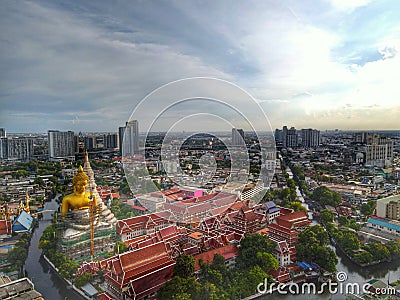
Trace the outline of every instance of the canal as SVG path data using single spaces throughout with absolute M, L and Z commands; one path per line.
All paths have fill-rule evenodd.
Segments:
M 46 262 L 41 255 L 41 250 L 37 248 L 39 241 L 44 229 L 51 224 L 53 212 L 58 209 L 58 204 L 56 201 L 56 197 L 50 202 L 46 202 L 44 208 L 43 219 L 39 221 L 39 226 L 35 228 L 32 236 L 27 259 L 25 263 L 25 268 L 28 276 L 34 284 L 37 291 L 41 293 L 46 300 L 83 300 L 84 298 L 78 294 L 60 278 L 57 274 Z
M 345 272 L 347 275 L 347 279 L 343 283 L 343 289 L 344 291 L 347 283 L 358 283 L 361 290 L 364 283 L 372 278 L 379 279 L 386 283 L 394 281 L 400 278 L 400 260 L 389 263 L 385 263 L 365 268 L 362 268 L 351 261 L 339 250 L 335 250 L 339 260 L 337 267 L 338 272 Z M 334 295 L 329 294 L 315 295 L 279 295 L 275 294 L 271 295 L 267 295 L 257 299 L 274 299 L 276 298 L 290 300 L 300 300 L 325 299 L 341 300 L 345 299 L 345 293 L 341 294 L 339 293 Z

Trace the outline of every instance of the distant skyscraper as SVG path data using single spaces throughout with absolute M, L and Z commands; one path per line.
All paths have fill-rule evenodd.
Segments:
M 288 130 L 287 126 L 283 126 L 282 133 L 282 144 L 283 148 L 287 148 L 287 138 Z
M 84 142 L 84 149 L 88 150 L 92 150 L 96 148 L 96 137 L 94 136 L 84 136 L 83 140 Z
M 119 143 L 118 142 L 118 134 L 116 133 L 109 133 L 104 135 L 104 148 L 107 149 L 113 149 L 118 148 Z
M 0 158 L 1 160 L 5 160 L 8 159 L 8 139 L 4 137 L 1 137 L 0 140 Z
M 125 131 L 125 128 L 127 127 L 119 127 L 118 135 L 119 139 L 119 152 L 122 157 L 123 139 Z
M 34 151 L 33 142 L 33 138 L 21 137 L 19 138 L 14 138 L 8 139 L 8 160 L 21 161 L 30 161 L 33 157 Z
M 297 130 L 293 127 L 292 126 L 289 130 L 287 127 L 288 126 L 283 126 L 282 133 L 282 144 L 283 148 L 297 148 L 298 146 L 298 137 Z
M 74 135 L 74 149 L 75 153 L 83 152 L 79 150 L 84 147 L 80 147 L 83 145 L 82 144 L 80 141 L 80 136 L 78 135 Z
M 366 139 L 367 144 L 366 146 L 366 160 L 365 164 L 369 166 L 375 166 L 383 168 L 384 167 L 391 167 L 392 165 L 394 154 L 393 149 L 394 151 L 394 142 L 392 139 L 384 137 L 380 137 L 379 134 L 367 134 Z
M 319 146 L 320 142 L 320 131 L 313 129 L 302 129 L 301 132 L 302 139 L 302 143 L 303 147 L 310 148 L 315 148 Z
M 139 128 L 138 121 L 136 120 L 131 120 L 133 121 L 126 122 L 126 126 L 124 127 L 119 127 L 119 137 L 120 153 L 122 156 L 122 149 L 124 149 L 124 154 L 127 155 L 132 155 L 139 152 Z
M 73 160 L 75 159 L 74 136 L 74 132 L 70 131 L 65 132 L 53 130 L 48 130 L 48 146 L 49 152 L 48 150 L 50 160 L 61 160 L 65 159 L 69 160 Z
M 5 138 L 6 136 L 6 132 L 5 128 L 0 128 L 0 138 Z
M 233 128 L 232 131 L 232 145 L 235 146 L 240 146 L 245 145 L 245 141 L 244 138 L 245 138 L 243 129 L 239 129 Z
M 275 132 L 275 140 L 276 144 L 282 144 L 283 140 L 283 130 L 276 129 Z

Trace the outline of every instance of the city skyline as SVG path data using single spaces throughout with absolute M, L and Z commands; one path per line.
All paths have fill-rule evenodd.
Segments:
M 66 3 L 42 0 L 30 2 L 3 2 L 0 21 L 2 28 L 0 61 L 4 71 L 1 76 L 0 125 L 10 133 L 45 132 L 50 129 L 95 132 L 114 132 L 127 121 L 138 102 L 155 89 L 172 81 L 190 77 L 212 77 L 230 81 L 250 93 L 265 111 L 273 129 L 288 124 L 300 128 L 355 130 L 400 130 L 398 121 L 400 88 L 396 81 L 400 63 L 400 3 L 396 1 L 346 1 L 338 0 L 311 2 L 286 1 L 282 3 L 266 2 L 201 2 L 120 2 L 112 7 L 106 2 L 87 3 L 73 2 Z

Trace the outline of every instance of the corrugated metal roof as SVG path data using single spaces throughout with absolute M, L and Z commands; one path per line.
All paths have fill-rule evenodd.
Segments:
M 24 211 L 21 212 L 21 213 L 15 221 L 14 220 L 13 226 L 17 224 L 15 223 L 18 223 L 28 230 L 31 226 L 33 221 L 33 219 L 29 214 Z
M 98 291 L 97 290 L 92 284 L 88 283 L 81 287 L 81 288 L 85 293 L 87 295 L 91 297 L 92 297 L 97 294 L 98 294 Z
M 387 222 L 383 220 L 375 218 L 370 218 L 367 222 L 376 225 L 381 226 L 395 230 L 400 231 L 400 225 L 395 224 Z

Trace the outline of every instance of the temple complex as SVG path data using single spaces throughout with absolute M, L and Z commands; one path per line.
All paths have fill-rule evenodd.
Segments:
M 61 210 L 62 216 L 58 218 L 61 239 L 59 245 L 59 251 L 65 254 L 68 258 L 76 261 L 80 261 L 101 255 L 114 250 L 115 244 L 115 228 L 117 220 L 108 208 L 103 202 L 97 190 L 93 172 L 86 151 L 84 162 L 84 167 L 79 167 L 78 172 L 73 179 L 74 192 L 64 197 Z

